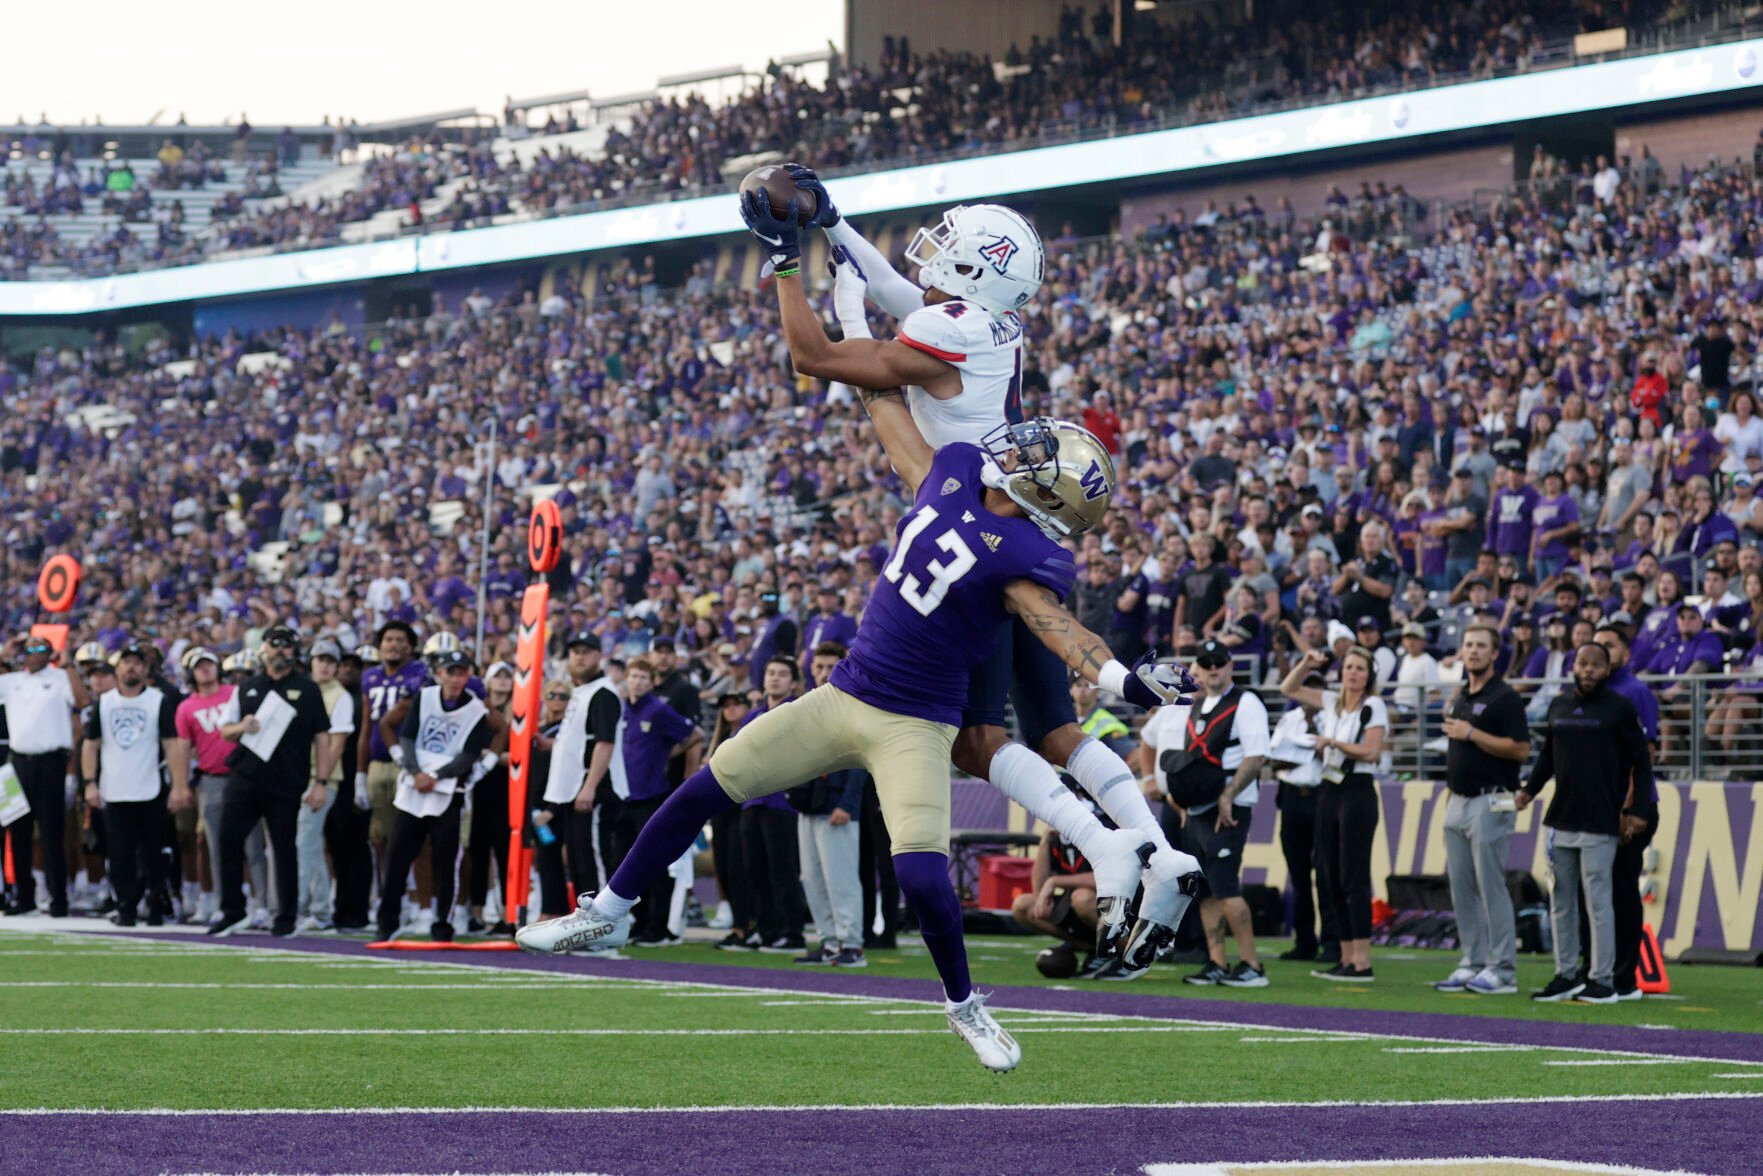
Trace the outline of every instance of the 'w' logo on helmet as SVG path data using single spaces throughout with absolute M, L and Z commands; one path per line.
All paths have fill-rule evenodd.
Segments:
M 979 251 L 999 274 L 1005 273 L 1011 260 L 1019 250 L 1019 246 L 1008 236 L 998 236 L 990 243 L 982 247 Z
M 1084 491 L 1086 500 L 1094 500 L 1103 496 L 1108 492 L 1107 481 L 1098 460 L 1092 460 L 1088 468 L 1080 478 L 1080 484 Z

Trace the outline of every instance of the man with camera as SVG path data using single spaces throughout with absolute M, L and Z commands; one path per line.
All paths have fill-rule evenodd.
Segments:
M 1257 953 L 1250 910 L 1242 894 L 1240 871 L 1254 804 L 1258 798 L 1258 776 L 1270 745 L 1268 714 L 1259 697 L 1233 682 L 1231 650 L 1215 639 L 1200 644 L 1193 669 L 1205 693 L 1192 707 L 1158 707 L 1140 735 L 1152 749 L 1158 786 L 1182 820 L 1182 849 L 1199 859 L 1211 891 L 1201 902 L 1201 914 L 1207 937 L 1209 961 L 1198 973 L 1184 978 L 1189 984 L 1264 988 L 1268 982 Z M 1226 969 L 1224 947 L 1226 923 L 1242 957 L 1234 968 Z

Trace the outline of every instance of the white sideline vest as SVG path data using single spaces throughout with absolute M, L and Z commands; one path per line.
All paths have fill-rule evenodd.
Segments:
M 150 800 L 159 794 L 161 782 L 159 764 L 162 751 L 159 725 L 164 696 L 159 688 L 149 687 L 133 698 L 126 698 L 116 689 L 106 691 L 97 701 L 102 735 L 99 783 L 101 796 L 105 802 L 134 802 Z
M 600 691 L 616 692 L 608 677 L 603 676 L 573 689 L 552 750 L 543 800 L 549 804 L 569 804 L 573 801 L 585 779 L 588 741 L 587 724 L 591 706 Z M 622 754 L 622 720 L 617 729 L 606 781 L 621 800 L 629 795 Z
M 419 728 L 416 743 L 416 769 L 431 775 L 463 753 L 469 736 L 487 712 L 482 702 L 467 693 L 464 703 L 450 712 L 441 705 L 441 689 L 437 684 L 423 688 L 418 697 Z M 400 769 L 393 806 L 416 817 L 440 816 L 447 811 L 455 791 L 464 786 L 464 779 L 440 778 L 435 788 L 426 794 L 416 790 L 410 771 Z

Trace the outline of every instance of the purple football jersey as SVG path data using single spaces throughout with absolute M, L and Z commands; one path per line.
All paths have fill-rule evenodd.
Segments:
M 379 721 L 405 697 L 419 692 L 429 681 L 428 671 L 420 659 L 412 659 L 395 671 L 389 671 L 383 666 L 370 666 L 363 674 L 362 691 L 370 727 L 370 759 L 379 762 L 389 762 L 389 752 L 379 731 Z
M 877 581 L 848 655 L 834 670 L 831 681 L 838 688 L 882 710 L 958 726 L 965 705 L 970 669 L 990 653 L 1001 623 L 1008 618 L 1002 593 L 1010 582 L 1027 578 L 1063 599 L 1072 589 L 1076 574 L 1072 555 L 1025 518 L 999 516 L 985 509 L 981 449 L 959 442 L 938 450 L 911 509 L 900 521 L 894 548 Z

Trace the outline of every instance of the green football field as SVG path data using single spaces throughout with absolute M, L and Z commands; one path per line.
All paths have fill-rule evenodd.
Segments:
M 1679 1109 L 1762 1094 L 1763 990 L 1753 969 L 1674 967 L 1671 997 L 1610 1006 L 1537 1005 L 1525 997 L 1440 996 L 1429 987 L 1454 964 L 1448 953 L 1392 950 L 1375 954 L 1378 982 L 1364 989 L 1310 979 L 1307 965 L 1270 962 L 1267 990 L 1198 989 L 1179 982 L 1187 968 L 1161 967 L 1132 985 L 1045 981 L 1031 965 L 1040 940 L 972 938 L 973 976 L 1023 1047 L 1023 1066 L 1007 1077 L 988 1074 L 946 1026 L 922 947 L 876 954 L 863 972 L 796 967 L 785 957 L 720 953 L 703 944 L 627 954 L 624 961 L 547 960 L 510 953 L 385 952 L 334 939 L 286 941 L 9 930 L 0 934 L 1 1131 L 10 1112 L 324 1112 L 515 1108 L 762 1111 L 775 1108 L 1195 1107 L 1210 1104 L 1454 1104 L 1529 1100 L 1678 1099 Z M 1521 963 L 1521 989 L 1542 985 L 1552 969 L 1529 957 Z

